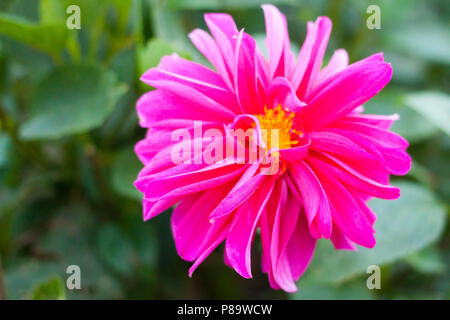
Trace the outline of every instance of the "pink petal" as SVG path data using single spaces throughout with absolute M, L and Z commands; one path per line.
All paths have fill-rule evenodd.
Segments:
M 166 83 L 160 83 L 161 86 L 167 85 L 171 90 L 154 90 L 143 95 L 137 102 L 137 109 L 141 127 L 151 127 L 153 123 L 168 119 L 182 119 L 201 120 L 226 123 L 231 122 L 235 115 L 229 110 L 210 99 L 199 92 L 179 84 L 175 85 Z
M 210 13 L 204 15 L 204 19 L 214 38 L 224 60 L 228 70 L 232 72 L 233 70 L 235 55 L 236 38 L 238 33 L 238 30 L 233 19 L 230 15 L 221 13 Z
M 336 133 L 324 130 L 319 132 L 313 132 L 309 134 L 312 142 L 311 145 L 311 149 L 333 154 L 336 154 L 351 162 L 357 162 L 369 167 L 382 167 L 383 165 L 382 161 L 377 157 L 368 152 L 358 144 L 354 142 L 350 139 Z
M 298 99 L 295 92 L 287 79 L 282 77 L 276 77 L 270 84 L 268 90 L 268 98 L 267 96 L 266 106 L 270 108 L 274 108 L 280 105 L 289 110 L 295 112 L 299 110 L 306 105 L 306 104 Z
M 238 112 L 239 109 L 235 95 L 228 88 L 221 77 L 215 72 L 199 64 L 181 58 L 175 55 L 163 57 L 158 68 L 153 68 L 147 71 L 141 78 L 142 81 L 157 88 L 165 88 L 159 85 L 163 81 L 163 83 L 172 82 L 179 83 L 196 90 L 210 98 L 225 107 L 230 109 L 234 112 Z
M 196 29 L 190 33 L 189 36 L 191 40 L 196 47 L 211 63 L 216 69 L 230 90 L 233 92 L 234 88 L 231 81 L 231 75 L 228 69 L 220 51 L 214 39 L 206 32 L 200 29 Z
M 369 207 L 366 200 L 359 191 L 355 188 L 349 187 L 348 189 L 349 191 L 352 195 L 356 202 L 359 206 L 361 210 L 361 213 L 364 214 L 367 220 L 371 224 L 375 224 L 373 223 L 377 220 L 377 216 L 375 214 Z
M 236 61 L 234 71 L 235 76 L 236 92 L 241 109 L 250 114 L 258 114 L 262 112 L 261 100 L 257 92 L 257 82 L 255 56 L 256 58 L 256 45 L 254 39 L 249 35 L 241 31 L 238 36 L 236 46 Z
M 350 114 L 346 116 L 341 120 L 359 123 L 363 123 L 374 126 L 378 127 L 381 129 L 387 130 L 390 128 L 394 121 L 399 120 L 399 114 L 386 115 L 364 114 Z
M 283 290 L 290 292 L 296 291 L 296 288 L 293 277 L 290 271 L 289 265 L 285 255 L 285 249 L 294 231 L 297 221 L 299 215 L 300 207 L 299 203 L 292 197 L 288 198 L 288 190 L 285 182 L 282 179 L 281 186 L 281 193 L 278 205 L 275 212 L 275 218 L 273 226 L 271 246 L 270 254 L 272 259 L 272 270 L 274 275 L 274 279 Z
M 378 145 L 383 146 L 389 148 L 395 148 L 406 149 L 409 145 L 408 141 L 399 135 L 393 132 L 371 125 L 364 123 L 359 123 L 352 121 L 341 120 L 333 124 L 332 127 L 346 130 L 353 131 L 359 134 L 362 134 L 366 136 L 371 140 Z
M 331 83 L 309 102 L 303 110 L 302 116 L 306 131 L 311 131 L 315 129 L 321 128 L 337 120 L 368 100 L 381 90 L 390 80 L 392 75 L 392 69 L 390 65 L 386 63 L 366 63 L 358 67 L 345 69 L 337 80 Z
M 288 60 L 290 52 L 290 43 L 286 20 L 283 14 L 275 7 L 269 4 L 266 4 L 261 6 L 263 7 L 266 25 L 266 32 L 267 36 L 266 41 L 266 45 L 268 49 L 268 55 L 270 78 L 271 79 L 277 76 L 285 76 L 288 65 Z
M 308 155 L 311 143 L 311 139 L 307 139 L 304 145 L 299 146 L 285 149 L 280 149 L 279 152 L 283 159 L 290 161 L 300 161 L 302 160 Z
M 304 99 L 304 101 L 310 101 L 321 92 L 330 84 L 334 82 L 339 79 L 342 75 L 342 73 L 359 67 L 367 63 L 380 62 L 384 62 L 384 57 L 383 53 L 377 53 L 356 62 L 350 65 L 346 68 L 338 72 L 331 75 L 318 84 L 308 93 Z M 358 110 L 358 108 L 363 109 L 360 105 L 359 107 L 355 108 L 354 111 Z
M 230 229 L 230 225 L 231 219 L 227 216 L 222 219 L 216 220 L 213 224 L 205 238 L 201 247 L 199 254 L 194 263 L 189 270 L 189 277 L 192 277 L 193 273 L 196 269 L 209 255 L 218 245 L 224 241 Z
M 189 261 L 195 260 L 198 256 L 203 242 L 212 225 L 209 220 L 208 216 L 215 206 L 220 202 L 222 197 L 228 192 L 231 186 L 225 185 L 205 191 L 201 194 L 190 197 L 180 203 L 173 212 L 172 219 L 172 231 L 178 253 L 182 259 Z
M 216 219 L 232 212 L 251 196 L 253 195 L 254 191 L 258 189 L 263 181 L 265 176 L 260 174 L 254 175 L 256 171 L 259 167 L 259 163 L 250 165 L 238 181 L 227 195 L 225 195 L 218 205 L 211 213 L 209 217 L 210 221 Z
M 176 174 L 171 176 L 163 177 L 148 177 L 141 178 L 142 183 L 146 182 L 145 188 L 140 188 L 140 189 L 145 189 L 144 193 L 149 200 L 159 200 L 169 198 L 173 198 L 198 192 L 225 183 L 238 176 L 245 167 L 241 165 L 231 164 L 223 164 L 221 165 L 211 165 L 203 169 L 193 171 L 185 173 Z M 139 179 L 136 183 L 138 187 L 140 181 Z
M 326 193 L 325 192 L 320 181 L 312 169 L 304 162 L 298 162 L 296 163 L 290 163 L 289 169 L 290 177 L 293 180 L 302 196 L 303 201 L 303 205 L 311 234 L 316 238 L 320 238 L 322 237 L 329 238 L 332 230 L 332 223 L 330 209 Z
M 292 77 L 292 83 L 294 88 L 296 88 L 297 95 L 302 101 L 309 90 L 311 90 L 315 82 L 321 67 L 323 58 L 331 31 L 332 25 L 330 19 L 326 17 L 320 17 L 314 22 L 308 22 L 307 29 L 307 35 L 298 57 L 296 67 Z
M 406 174 L 411 169 L 411 159 L 404 149 L 403 142 L 399 141 L 401 145 L 397 143 L 392 144 L 389 140 L 381 141 L 364 134 L 362 134 L 357 131 L 353 131 L 345 129 L 327 129 L 338 133 L 341 135 L 351 139 L 363 147 L 367 151 L 383 160 L 383 169 L 393 174 L 400 175 Z M 399 138 L 394 136 L 394 139 Z
M 143 202 L 143 217 L 144 221 L 147 221 L 163 212 L 171 207 L 181 200 L 181 198 L 175 198 L 160 200 L 154 201 L 156 200 L 149 200 L 144 197 Z
M 275 210 L 269 209 L 266 208 L 263 212 L 260 219 L 259 224 L 261 235 L 262 253 L 261 257 L 262 269 L 263 272 L 268 274 L 268 277 L 270 285 L 273 289 L 280 289 L 274 278 L 272 268 L 272 264 L 270 251 L 272 228 L 275 214 Z M 279 199 L 279 193 L 274 189 L 271 199 Z M 270 201 L 266 206 L 270 206 L 270 202 L 278 203 L 277 200 Z M 277 185 L 274 186 L 277 188 Z
M 331 240 L 336 250 L 353 250 L 351 251 L 357 250 L 357 249 L 354 243 L 347 238 L 344 234 L 339 228 L 338 226 L 334 225 L 333 226 L 333 231 L 331 236 Z
M 370 248 L 374 247 L 375 243 L 375 239 L 373 235 L 373 229 L 371 225 L 364 215 L 362 215 L 358 205 L 347 189 L 327 172 L 319 171 L 321 170 L 309 162 L 314 171 L 318 176 L 321 181 L 325 191 L 328 197 L 333 221 L 344 233 L 349 239 L 363 246 Z
M 373 196 L 384 199 L 397 199 L 400 195 L 400 190 L 399 188 L 388 185 L 381 184 L 364 176 L 343 162 L 329 155 L 323 154 L 321 158 L 319 154 L 314 154 L 307 159 L 316 167 L 321 169 L 321 171 L 326 171 L 331 174 L 344 184 L 353 186 L 360 191 Z
M 251 245 L 258 221 L 271 194 L 274 186 L 274 180 L 271 176 L 261 187 L 259 192 L 247 202 L 237 209 L 229 232 L 225 243 L 226 253 L 231 264 L 236 271 L 245 278 L 251 278 Z
M 319 73 L 317 77 L 316 82 L 313 87 L 315 87 L 324 81 L 331 76 L 344 69 L 348 66 L 349 56 L 348 58 L 348 53 L 343 49 L 339 49 L 334 52 L 334 53 L 326 67 L 323 68 Z
M 294 231 L 287 245 L 286 250 L 286 257 L 288 261 L 290 269 L 292 275 L 294 280 L 298 280 L 307 268 L 310 263 L 312 259 L 316 243 L 316 239 L 311 236 L 309 231 L 308 224 L 304 215 L 300 213 L 299 217 L 295 226 Z

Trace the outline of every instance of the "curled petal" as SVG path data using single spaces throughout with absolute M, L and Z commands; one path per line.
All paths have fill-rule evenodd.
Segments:
M 287 79 L 282 77 L 276 77 L 271 83 L 268 90 L 268 98 L 266 104 L 269 108 L 274 108 L 278 105 L 281 105 L 288 110 L 292 112 L 297 112 L 307 104 L 299 100 L 296 94 L 291 85 Z

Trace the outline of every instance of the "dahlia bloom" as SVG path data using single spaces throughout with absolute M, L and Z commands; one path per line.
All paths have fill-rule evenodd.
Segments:
M 141 126 L 148 129 L 146 137 L 135 146 L 136 153 L 145 166 L 134 184 L 143 194 L 143 212 L 145 221 L 176 204 L 172 217 L 172 229 L 178 254 L 184 259 L 193 262 L 189 276 L 220 243 L 225 242 L 225 263 L 245 278 L 251 278 L 251 246 L 259 229 L 262 251 L 262 266 L 272 288 L 292 292 L 297 289 L 295 283 L 304 272 L 312 258 L 317 239 L 330 239 L 336 249 L 356 250 L 355 244 L 370 248 L 375 246 L 374 227 L 376 216 L 365 203 L 372 197 L 394 199 L 400 196 L 400 190 L 389 183 L 390 174 L 403 175 L 410 169 L 411 160 L 406 151 L 409 142 L 388 129 L 398 116 L 364 114 L 362 105 L 380 91 L 391 80 L 392 70 L 381 52 L 349 65 L 346 50 L 336 50 L 326 66 L 321 66 L 331 30 L 331 21 L 326 17 L 320 17 L 314 22 L 308 22 L 306 38 L 297 57 L 292 54 L 285 16 L 272 5 L 263 5 L 267 33 L 266 42 L 268 57 L 264 56 L 250 35 L 237 28 L 231 16 L 219 13 L 205 14 L 206 23 L 212 35 L 198 28 L 189 35 L 193 43 L 212 65 L 214 70 L 175 55 L 163 57 L 158 67 L 147 70 L 140 80 L 157 89 L 143 95 L 136 104 Z M 174 161 L 174 150 L 183 150 L 183 161 Z M 244 137 L 229 133 L 239 129 L 252 132 Z M 174 132 L 187 133 L 188 138 L 174 140 Z M 214 130 L 214 139 L 197 133 Z M 203 161 L 207 155 L 214 161 Z

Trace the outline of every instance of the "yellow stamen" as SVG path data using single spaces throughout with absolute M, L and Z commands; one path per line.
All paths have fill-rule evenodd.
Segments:
M 274 109 L 270 109 L 264 108 L 264 114 L 260 115 L 256 115 L 260 123 L 262 135 L 268 151 L 273 148 L 285 149 L 291 147 L 299 142 L 296 137 L 302 137 L 302 132 L 292 128 L 295 115 L 293 112 L 287 112 L 279 105 Z

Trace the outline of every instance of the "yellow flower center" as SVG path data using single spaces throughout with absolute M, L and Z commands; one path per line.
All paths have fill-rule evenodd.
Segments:
M 270 109 L 264 108 L 264 114 L 260 115 L 256 115 L 260 123 L 262 135 L 262 137 L 267 147 L 267 151 L 273 148 L 284 149 L 289 148 L 298 143 L 297 137 L 301 137 L 303 133 L 299 130 L 293 129 L 293 121 L 296 113 L 291 112 L 287 112 L 279 105 L 274 109 Z

